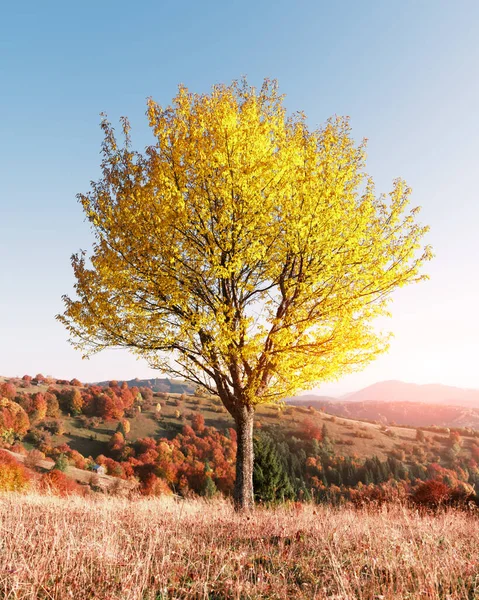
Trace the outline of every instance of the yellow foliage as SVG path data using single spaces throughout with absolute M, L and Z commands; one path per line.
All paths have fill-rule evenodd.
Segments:
M 21 491 L 29 487 L 30 479 L 27 471 L 22 464 L 18 462 L 5 451 L 0 449 L 0 492 L 11 491 Z
M 129 125 L 124 119 L 125 145 L 119 146 L 110 123 L 104 119 L 103 176 L 80 201 L 97 238 L 89 262 L 84 252 L 72 257 L 78 298 L 64 297 L 66 312 L 58 317 L 70 331 L 72 342 L 87 355 L 111 346 L 129 348 L 163 371 L 184 377 L 219 395 L 228 409 L 274 401 L 327 380 L 362 368 L 387 349 L 389 336 L 379 334 L 372 326 L 377 317 L 387 315 L 388 298 L 395 288 L 424 279 L 419 269 L 433 254 L 421 241 L 428 228 L 416 223 L 417 208 L 409 209 L 410 190 L 403 180 L 396 180 L 388 196 L 376 195 L 372 179 L 364 172 L 366 147 L 354 143 L 347 118 L 333 117 L 321 129 L 309 130 L 304 115 L 287 116 L 276 84 L 266 80 L 259 91 L 244 82 L 215 86 L 209 94 L 196 95 L 181 87 L 171 106 L 164 109 L 150 99 L 147 114 L 156 142 L 142 154 L 130 150 Z
M 0 398 L 0 439 L 9 443 L 13 443 L 16 438 L 22 438 L 27 432 L 30 425 L 28 416 L 24 409 L 19 404 L 12 400 L 5 398 Z

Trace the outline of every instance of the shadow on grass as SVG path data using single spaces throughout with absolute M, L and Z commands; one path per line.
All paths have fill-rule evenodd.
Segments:
M 108 443 L 104 441 L 92 439 L 88 437 L 79 436 L 72 434 L 64 435 L 68 440 L 68 445 L 74 450 L 79 452 L 86 457 L 91 456 L 94 458 L 101 454 L 106 454 L 108 447 Z

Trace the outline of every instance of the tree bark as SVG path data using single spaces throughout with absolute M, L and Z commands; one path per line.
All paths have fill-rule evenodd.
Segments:
M 249 511 L 253 509 L 254 503 L 253 480 L 254 451 L 253 446 L 253 429 L 254 411 L 253 407 L 244 406 L 239 408 L 235 416 L 237 439 L 236 476 L 234 491 L 234 503 L 236 511 Z

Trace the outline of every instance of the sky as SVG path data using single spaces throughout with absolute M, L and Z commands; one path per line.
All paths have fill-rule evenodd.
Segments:
M 124 350 L 108 350 L 86 361 L 68 344 L 66 331 L 54 318 L 62 309 L 61 295 L 73 293 L 70 254 L 91 247 L 92 236 L 75 197 L 99 176 L 101 134 L 99 113 L 104 111 L 115 124 L 123 114 L 131 119 L 134 145 L 141 149 L 151 142 L 144 113 L 147 96 L 166 106 L 182 82 L 194 92 L 207 92 L 214 83 L 228 83 L 246 74 L 250 83 L 260 85 L 265 77 L 277 79 L 289 111 L 304 110 L 311 128 L 321 126 L 331 114 L 350 115 L 354 139 L 369 139 L 367 170 L 375 180 L 378 191 L 389 192 L 393 179 L 401 175 L 413 189 L 412 204 L 423 206 L 419 220 L 431 226 L 427 241 L 433 245 L 436 258 L 426 266 L 431 280 L 396 292 L 388 327 L 395 335 L 388 353 L 361 372 L 321 386 L 318 393 L 343 394 L 382 380 L 397 379 L 419 383 L 441 383 L 479 389 L 479 279 L 478 275 L 479 71 L 479 3 L 475 0 L 302 1 L 260 0 L 184 2 L 86 0 L 79 2 L 29 1 L 2 3 L 0 29 L 0 376 L 45 375 L 89 381 L 160 376 Z

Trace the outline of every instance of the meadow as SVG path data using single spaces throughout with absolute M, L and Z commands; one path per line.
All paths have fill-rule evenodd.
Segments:
M 62 498 L 32 493 L 23 495 L 11 493 L 0 496 L 0 599 L 5 600 L 65 600 L 69 598 L 107 600 L 158 600 L 190 598 L 215 600 L 278 599 L 395 600 L 399 598 L 440 600 L 471 599 L 479 597 L 479 550 L 478 519 L 475 512 L 446 509 L 433 514 L 395 505 L 357 509 L 292 503 L 273 509 L 259 507 L 253 515 L 235 513 L 227 500 L 179 500 L 171 497 L 126 499 L 101 495 L 86 499 L 76 496 Z

